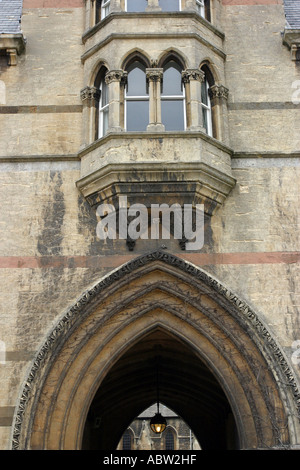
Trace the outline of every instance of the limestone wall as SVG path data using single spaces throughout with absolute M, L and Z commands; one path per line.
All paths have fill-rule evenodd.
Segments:
M 82 142 L 82 107 L 79 90 L 86 84 L 81 56 L 86 49 L 81 39 L 85 28 L 85 10 L 81 1 L 49 2 L 29 0 L 24 3 L 22 28 L 27 40 L 26 52 L 18 58 L 17 67 L 1 66 L 0 80 L 6 85 L 1 94 L 3 104 L 0 114 L 0 195 L 1 205 L 0 236 L 0 340 L 5 346 L 5 362 L 0 367 L 0 448 L 9 449 L 14 410 L 33 357 L 60 316 L 89 287 L 107 273 L 141 253 L 161 246 L 161 241 L 137 243 L 134 252 L 128 251 L 125 241 L 100 241 L 96 235 L 97 217 L 75 186 L 80 174 L 80 161 L 77 156 Z M 237 183 L 222 207 L 210 222 L 204 251 L 199 253 L 185 252 L 174 241 L 164 241 L 166 249 L 205 269 L 251 305 L 267 325 L 285 352 L 296 375 L 300 381 L 300 368 L 290 360 L 294 351 L 293 342 L 300 339 L 299 310 L 299 181 L 300 131 L 299 104 L 293 101 L 293 83 L 300 79 L 300 64 L 293 62 L 281 36 L 285 23 L 282 1 L 224 1 L 220 28 L 225 34 L 225 84 L 229 90 L 228 110 L 229 114 L 230 146 L 233 150 L 232 173 Z M 120 66 L 113 54 L 112 63 Z M 126 32 L 126 21 L 123 17 L 122 23 Z M 160 47 L 169 47 L 171 42 L 167 42 Z

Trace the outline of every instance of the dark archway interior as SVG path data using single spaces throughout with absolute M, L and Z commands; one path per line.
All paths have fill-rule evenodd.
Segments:
M 167 332 L 158 329 L 146 335 L 126 352 L 115 364 L 109 372 L 96 393 L 89 410 L 84 432 L 82 448 L 96 450 L 114 450 L 127 427 L 135 417 L 154 402 L 157 397 L 157 359 L 159 363 L 158 373 L 159 377 L 159 399 L 167 406 L 176 411 L 194 432 L 203 450 L 214 449 L 218 450 L 238 448 L 236 429 L 231 408 L 227 399 L 220 385 L 212 373 L 191 348 Z

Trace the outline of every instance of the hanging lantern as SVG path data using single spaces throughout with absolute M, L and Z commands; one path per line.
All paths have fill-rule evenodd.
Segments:
M 160 414 L 159 409 L 159 377 L 158 370 L 159 362 L 159 358 L 157 358 L 156 363 L 156 379 L 157 399 L 157 413 L 151 418 L 150 422 L 150 426 L 152 431 L 157 434 L 162 433 L 165 429 L 167 425 L 167 422 L 165 418 Z
M 167 425 L 166 419 L 158 412 L 157 412 L 154 417 L 153 416 L 150 422 L 150 426 L 153 432 L 157 434 L 160 433 L 162 433 L 165 429 Z

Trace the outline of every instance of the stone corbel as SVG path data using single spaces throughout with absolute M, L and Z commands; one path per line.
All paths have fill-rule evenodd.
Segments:
M 210 97 L 212 101 L 217 99 L 228 100 L 229 91 L 225 86 L 221 85 L 212 85 L 209 89 L 209 91 Z
M 284 31 L 283 36 L 283 44 L 289 48 L 291 56 L 291 60 L 295 61 L 299 61 L 300 59 L 300 30 L 298 29 L 290 29 L 286 28 Z
M 100 96 L 100 91 L 97 87 L 93 86 L 91 87 L 87 86 L 80 91 L 80 96 L 84 106 L 89 106 L 87 107 L 95 106 L 96 103 L 99 102 Z
M 8 57 L 8 66 L 17 66 L 17 56 L 24 52 L 26 44 L 26 40 L 22 33 L 14 34 L 8 34 L 4 33 L 0 35 L 0 50 L 4 51 Z

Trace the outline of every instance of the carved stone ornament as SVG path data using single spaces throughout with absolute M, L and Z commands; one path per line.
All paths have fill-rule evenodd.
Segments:
M 291 60 L 295 61 L 299 61 L 300 59 L 300 31 L 299 29 L 295 29 L 285 28 L 283 35 L 283 44 L 288 47 L 289 51 L 290 49 Z
M 83 321 L 84 315 L 88 315 L 92 304 L 113 284 L 124 279 L 133 272 L 152 263 L 158 261 L 174 267 L 187 276 L 191 276 L 194 281 L 204 283 L 214 297 L 218 297 L 220 303 L 234 316 L 242 323 L 255 342 L 259 344 L 260 349 L 268 356 L 271 365 L 279 376 L 278 380 L 283 381 L 291 392 L 294 402 L 295 411 L 300 419 L 300 393 L 293 373 L 282 351 L 271 334 L 253 310 L 235 294 L 217 280 L 199 268 L 176 256 L 162 251 L 155 251 L 140 256 L 130 261 L 108 275 L 82 295 L 69 309 L 55 326 L 36 356 L 33 362 L 17 406 L 13 427 L 12 442 L 12 450 L 20 450 L 20 437 L 26 410 L 35 388 L 42 379 L 44 369 L 54 353 L 67 336 L 69 331 L 79 323 Z
M 163 69 L 161 68 L 150 68 L 146 69 L 146 79 L 149 81 L 155 82 L 159 82 L 162 80 L 163 76 Z
M 83 102 L 90 101 L 94 100 L 99 101 L 100 97 L 100 90 L 96 87 L 93 86 L 93 87 L 86 86 L 85 88 L 80 91 L 80 95 L 81 99 Z
M 203 82 L 205 78 L 205 74 L 202 70 L 198 69 L 187 69 L 182 72 L 182 79 L 184 83 L 187 83 L 191 81 L 192 80 L 196 80 L 200 82 Z
M 212 85 L 209 89 L 210 98 L 212 99 L 219 98 L 227 100 L 228 99 L 229 91 L 225 86 L 221 85 Z
M 106 84 L 111 84 L 109 83 L 115 82 L 126 83 L 127 81 L 127 72 L 126 72 L 122 70 L 110 70 L 112 71 L 108 71 L 105 76 L 105 80 Z

